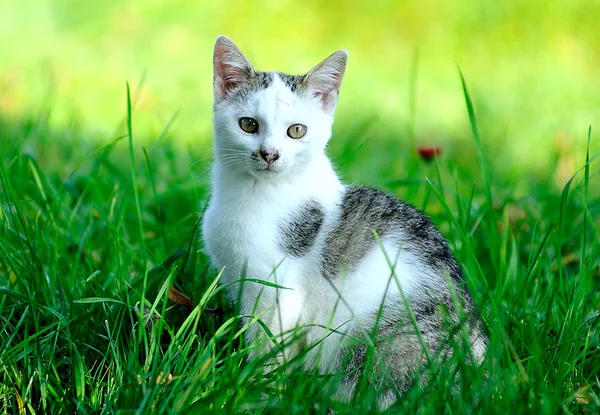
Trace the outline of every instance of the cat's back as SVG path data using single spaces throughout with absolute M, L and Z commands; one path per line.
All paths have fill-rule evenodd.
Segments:
M 461 279 L 461 271 L 446 241 L 426 214 L 409 204 L 381 190 L 364 186 L 346 185 L 338 204 L 336 216 L 325 239 L 323 249 L 323 270 L 326 275 L 338 275 L 343 269 L 350 271 L 357 267 L 367 254 L 384 242 L 400 251 L 417 257 L 427 266 L 440 271 L 446 270 L 453 279 Z

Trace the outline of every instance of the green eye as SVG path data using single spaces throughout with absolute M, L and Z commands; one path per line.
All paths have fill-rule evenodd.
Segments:
M 306 134 L 307 128 L 305 125 L 299 124 L 293 124 L 288 128 L 287 133 L 288 136 L 293 139 L 299 139 L 303 137 Z
M 254 119 L 249 117 L 243 117 L 239 119 L 239 125 L 242 130 L 247 133 L 251 133 L 252 134 L 258 132 L 259 126 L 258 122 Z

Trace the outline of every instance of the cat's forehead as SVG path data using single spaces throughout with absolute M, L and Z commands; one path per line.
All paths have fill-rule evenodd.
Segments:
M 289 101 L 293 96 L 302 92 L 304 88 L 305 75 L 290 75 L 279 72 L 255 72 L 250 76 L 233 91 L 228 98 L 229 102 L 248 103 L 260 96 L 276 94 L 278 100 L 284 100 Z
M 306 75 L 290 75 L 279 72 L 276 73 L 277 78 L 281 80 L 285 86 L 289 88 L 293 92 L 299 92 L 303 90 L 305 86 Z

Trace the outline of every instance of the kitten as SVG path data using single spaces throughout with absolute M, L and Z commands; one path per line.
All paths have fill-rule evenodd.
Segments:
M 325 152 L 331 131 L 339 91 L 347 61 L 347 51 L 336 51 L 306 74 L 299 76 L 257 71 L 231 40 L 222 36 L 217 39 L 214 51 L 214 162 L 212 170 L 212 196 L 203 220 L 203 239 L 214 266 L 223 272 L 221 283 L 228 283 L 229 294 L 244 317 L 256 316 L 264 322 L 278 342 L 285 342 L 282 359 L 294 357 L 305 345 L 319 345 L 306 350 L 306 362 L 324 373 L 347 372 L 337 394 L 341 399 L 350 400 L 366 356 L 366 344 L 356 340 L 370 336 L 374 328 L 378 336 L 377 349 L 381 359 L 374 367 L 393 380 L 394 385 L 381 381 L 381 406 L 387 406 L 409 387 L 414 373 L 428 362 L 404 299 L 408 300 L 426 347 L 431 355 L 452 353 L 443 350 L 449 336 L 444 320 L 447 315 L 457 324 L 460 315 L 472 315 L 474 311 L 472 300 L 464 285 L 462 273 L 445 240 L 422 212 L 384 192 L 367 187 L 342 185 Z M 467 322 L 474 363 L 482 361 L 487 341 L 477 320 Z M 247 340 L 257 345 L 253 357 L 267 354 L 273 344 L 262 327 L 254 322 L 247 331 Z M 455 311 L 454 299 L 458 297 L 463 307 Z

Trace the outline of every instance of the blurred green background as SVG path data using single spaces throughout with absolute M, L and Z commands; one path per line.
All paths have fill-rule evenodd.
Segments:
M 303 73 L 339 47 L 351 53 L 338 111 L 332 152 L 348 130 L 367 142 L 368 159 L 388 164 L 415 145 L 438 145 L 459 164 L 473 164 L 474 151 L 457 66 L 463 70 L 473 96 L 486 152 L 498 178 L 511 182 L 522 180 L 550 183 L 559 188 L 583 161 L 588 126 L 597 124 L 600 114 L 600 2 L 595 0 L 548 1 L 447 1 L 441 0 L 371 1 L 214 1 L 106 0 L 91 2 L 68 0 L 0 0 L 0 115 L 6 122 L 23 118 L 49 108 L 48 126 L 59 133 L 76 128 L 84 133 L 66 138 L 75 144 L 113 139 L 126 114 L 125 81 L 132 85 L 134 108 L 134 128 L 137 140 L 155 139 L 176 112 L 178 116 L 169 131 L 167 140 L 198 155 L 211 146 L 212 50 L 217 34 L 226 34 L 238 44 L 258 69 L 275 69 L 291 73 Z M 402 165 L 393 173 L 402 178 Z

